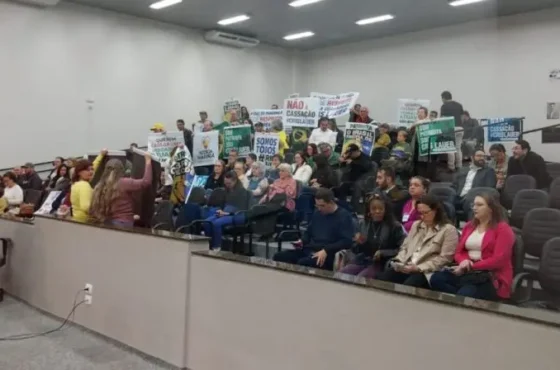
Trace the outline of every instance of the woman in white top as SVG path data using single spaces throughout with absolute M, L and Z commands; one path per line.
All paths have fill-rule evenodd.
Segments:
M 307 163 L 306 156 L 303 152 L 299 151 L 294 154 L 294 161 L 295 163 L 291 166 L 293 177 L 296 181 L 300 181 L 304 186 L 307 186 L 310 179 L 312 175 L 313 170 Z
M 16 182 L 16 175 L 12 172 L 8 172 L 3 175 L 3 183 L 5 187 L 4 197 L 7 201 L 10 208 L 14 208 L 18 207 L 23 203 L 24 197 L 24 193 L 22 189 Z

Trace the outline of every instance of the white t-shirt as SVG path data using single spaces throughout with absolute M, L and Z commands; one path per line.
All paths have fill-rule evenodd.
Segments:
M 10 207 L 20 206 L 22 202 L 23 204 L 24 197 L 24 193 L 22 189 L 19 185 L 15 184 L 12 188 L 6 187 L 4 191 L 4 196 L 6 200 L 7 200 Z
M 471 168 L 468 173 L 466 177 L 465 183 L 460 195 L 462 197 L 466 195 L 472 188 L 473 182 L 477 172 L 480 169 L 478 168 L 475 169 Z
M 481 252 L 483 240 L 485 232 L 479 232 L 478 230 L 474 230 L 472 234 L 468 237 L 465 243 L 465 247 L 468 252 L 469 258 L 472 261 L 478 261 L 482 259 Z
M 321 143 L 328 143 L 332 145 L 336 143 L 336 133 L 328 129 L 326 131 L 322 131 L 321 128 L 315 128 L 312 132 L 309 139 L 309 143 L 312 143 L 317 145 Z

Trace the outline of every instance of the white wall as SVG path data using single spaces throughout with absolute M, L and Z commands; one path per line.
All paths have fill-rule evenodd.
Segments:
M 302 55 L 306 62 L 299 71 L 297 89 L 304 94 L 313 91 L 329 93 L 349 91 L 361 91 L 360 102 L 369 106 L 373 117 L 381 121 L 392 122 L 396 121 L 396 99 L 401 98 L 429 98 L 432 102 L 432 108 L 438 110 L 441 104 L 440 93 L 444 90 L 450 90 L 458 101 L 476 117 L 526 116 L 525 130 L 542 127 L 559 122 L 546 120 L 546 101 L 560 101 L 560 81 L 551 82 L 548 77 L 550 69 L 560 68 L 560 7 L 550 10 L 519 15 L 408 34 L 377 40 L 372 40 L 307 52 Z M 549 160 L 555 159 L 554 152 L 558 144 L 541 144 L 541 134 L 537 133 L 526 137 L 538 152 Z
M 149 127 L 156 122 L 163 122 L 172 127 L 177 117 L 193 123 L 198 117 L 198 110 L 208 110 L 212 119 L 219 122 L 221 105 L 228 97 L 237 97 L 250 108 L 267 108 L 273 103 L 280 103 L 285 96 L 294 91 L 294 84 L 291 51 L 267 46 L 246 50 L 241 50 L 206 44 L 199 32 L 70 4 L 61 4 L 51 9 L 41 9 L 0 1 L 0 121 L 4 132 L 0 168 L 30 161 L 36 162 L 48 160 L 56 155 L 75 155 L 103 147 L 120 149 L 132 142 L 145 143 Z M 88 110 L 87 99 L 94 99 L 93 109 Z

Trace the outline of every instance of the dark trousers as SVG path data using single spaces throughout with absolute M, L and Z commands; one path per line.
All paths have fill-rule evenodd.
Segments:
M 429 289 L 429 284 L 423 273 L 416 273 L 408 274 L 400 272 L 395 271 L 393 268 L 389 268 L 378 276 L 377 279 L 404 285 L 421 288 L 425 288 Z
M 499 299 L 492 281 L 488 281 L 480 284 L 462 284 L 460 277 L 455 275 L 449 271 L 441 271 L 433 274 L 430 280 L 430 284 L 433 290 L 435 290 L 446 293 L 486 300 L 497 300 Z
M 299 249 L 289 250 L 278 252 L 273 256 L 273 260 L 277 262 L 281 262 L 286 263 L 317 268 L 328 270 L 333 270 L 334 260 L 334 253 L 328 253 L 325 262 L 322 267 L 317 265 L 317 259 L 312 257 L 312 256 L 316 251 L 310 248 L 304 248 Z

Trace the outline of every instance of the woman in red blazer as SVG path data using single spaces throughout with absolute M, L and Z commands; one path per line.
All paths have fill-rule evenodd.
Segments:
M 463 230 L 454 258 L 457 265 L 444 271 L 437 272 L 431 276 L 430 283 L 432 289 L 447 293 L 487 300 L 509 299 L 513 277 L 512 252 L 515 241 L 514 233 L 508 224 L 502 220 L 502 213 L 500 205 L 491 195 L 485 194 L 475 197 L 473 206 L 474 216 L 473 220 L 466 224 Z

